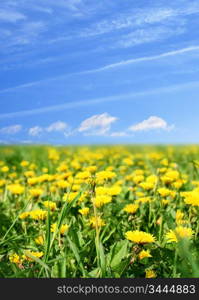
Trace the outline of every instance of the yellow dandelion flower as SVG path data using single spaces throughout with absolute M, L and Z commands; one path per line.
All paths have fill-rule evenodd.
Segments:
M 175 230 L 170 230 L 166 235 L 167 242 L 169 243 L 173 242 L 177 242 L 182 239 L 187 238 L 191 238 L 193 234 L 193 232 L 191 228 L 180 226 L 179 226 L 174 229 Z
M 44 244 L 44 240 L 43 236 L 37 236 L 39 237 L 35 238 L 35 243 L 39 245 L 43 245 Z
M 143 189 L 149 191 L 147 190 L 151 190 L 155 187 L 155 183 L 154 182 L 150 182 L 144 181 L 146 182 L 142 182 L 138 185 L 143 188 Z
M 89 223 L 93 228 L 105 226 L 105 222 L 100 218 L 102 217 L 96 217 L 94 216 L 90 218 Z
M 35 170 L 37 167 L 37 165 L 33 163 L 32 162 L 29 166 L 30 171 L 31 170 Z
M 21 263 L 21 260 L 19 255 L 15 253 L 10 255 L 9 256 L 9 261 L 13 263 L 17 264 Z
M 131 213 L 133 214 L 138 210 L 139 206 L 135 204 L 129 204 L 127 205 L 122 209 L 126 212 Z
M 142 197 L 140 198 L 139 198 L 134 202 L 139 203 L 146 203 L 151 202 L 152 198 L 151 200 L 151 197 Z
M 172 183 L 173 182 L 177 180 L 178 180 L 180 175 L 178 171 L 174 170 L 169 170 L 171 171 L 167 171 L 164 175 L 164 176 L 161 177 L 161 180 L 166 184 Z
M 69 227 L 69 225 L 65 224 L 61 225 L 61 226 L 59 230 L 60 234 L 63 235 L 68 231 Z M 57 229 L 57 223 L 55 223 L 51 225 L 51 232 L 53 232 L 54 233 Z
M 68 231 L 69 227 L 70 226 L 66 224 L 62 224 L 64 225 L 61 225 L 60 229 L 60 233 L 63 235 Z
M 67 164 L 63 162 L 60 166 L 57 167 L 57 171 L 60 172 L 64 172 L 68 170 L 68 165 Z
M 132 158 L 128 157 L 128 158 L 123 159 L 123 163 L 128 165 L 129 166 L 133 165 L 134 163 Z
M 89 166 L 85 168 L 85 170 L 91 173 L 95 173 L 97 169 L 97 166 L 93 165 L 94 166 Z
M 30 255 L 36 258 L 40 258 L 45 254 L 42 252 L 36 252 L 27 250 L 26 252 L 25 250 L 25 255 L 22 256 L 23 260 L 28 260 L 26 261 L 34 262 L 34 259 L 29 256 Z
M 38 177 L 32 177 L 27 179 L 27 183 L 31 186 L 36 185 L 37 184 L 39 180 L 38 181 Z
M 160 163 L 164 166 L 168 166 L 169 162 L 167 158 L 165 158 L 161 160 Z
M 161 201 L 164 206 L 165 204 L 165 206 L 169 204 L 170 201 L 167 199 L 162 199 Z
M 29 162 L 24 160 L 19 164 L 23 167 L 25 167 L 29 165 Z
M 83 208 L 78 210 L 81 215 L 85 216 L 89 214 L 89 210 L 91 210 L 87 207 L 85 207 Z
M 16 183 L 17 184 L 12 184 L 8 185 L 7 189 L 13 194 L 15 195 L 19 195 L 24 193 L 25 188 L 21 185 Z
M 78 194 L 78 192 L 71 192 L 69 193 L 65 193 L 63 197 L 64 202 L 65 201 L 72 202 Z
M 185 220 L 184 219 L 184 213 L 179 210 L 177 210 L 175 220 L 176 218 L 176 223 L 179 225 L 187 224 L 189 222 Z
M 166 197 L 170 195 L 171 192 L 172 191 L 166 188 L 160 188 L 159 187 L 158 192 L 162 197 Z
M 25 219 L 29 217 L 30 213 L 28 212 L 24 212 L 20 214 L 19 217 L 21 219 Z
M 29 193 L 32 197 L 37 198 L 42 195 L 44 191 L 42 190 L 44 189 L 38 188 L 33 188 L 29 190 Z
M 78 200 L 79 203 L 81 203 L 85 201 L 87 197 L 87 192 L 85 192 L 81 194 Z
M 6 180 L 2 179 L 0 179 L 0 187 L 4 186 L 6 184 Z
M 135 187 L 133 191 L 135 191 L 135 194 L 136 196 L 141 198 L 145 196 L 145 193 L 140 191 L 136 191 L 137 188 Z
M 41 210 L 42 209 L 39 209 L 35 210 L 29 212 L 30 217 L 34 220 L 45 220 L 47 216 L 47 211 Z
M 194 206 L 199 206 L 199 191 L 195 190 L 194 190 L 190 192 L 186 192 L 182 194 L 185 197 L 184 202 L 187 204 Z
M 38 182 L 42 183 L 45 182 L 50 182 L 54 180 L 54 176 L 49 174 L 44 174 L 38 177 Z
M 125 237 L 129 240 L 135 243 L 140 244 L 151 243 L 155 242 L 155 239 L 153 235 L 152 234 L 141 231 L 136 230 L 134 231 L 129 231 L 125 233 Z
M 114 185 L 108 188 L 107 189 L 107 194 L 111 196 L 115 196 L 121 193 L 122 188 L 118 185 Z
M 133 175 L 136 175 L 134 176 L 139 175 L 144 175 L 144 170 L 140 169 L 136 169 L 133 173 Z
M 180 180 L 180 179 L 172 183 L 172 186 L 177 189 L 180 189 L 183 185 L 185 182 L 185 180 Z
M 99 186 L 98 188 L 97 186 L 95 190 L 96 194 L 97 195 L 104 195 L 108 194 L 108 188 L 107 187 Z
M 15 172 L 8 174 L 8 177 L 12 179 L 17 177 L 17 173 Z
M 9 167 L 7 166 L 3 166 L 1 169 L 1 170 L 3 173 L 7 173 L 9 171 Z
M 176 194 L 176 193 L 177 192 L 172 190 L 170 193 L 170 197 L 173 198 L 175 198 Z
M 91 173 L 88 171 L 82 171 L 84 172 L 79 172 L 76 176 L 76 178 L 83 179 L 87 179 L 91 177 Z
M 105 195 L 97 195 L 93 200 L 93 202 L 96 207 L 100 207 L 106 204 L 111 202 L 112 200 L 111 196 Z
M 65 180 L 60 180 L 56 182 L 57 187 L 63 189 L 64 189 L 70 186 L 69 182 Z
M 72 185 L 71 190 L 72 188 L 72 191 L 76 192 L 80 190 L 81 189 L 81 185 L 77 184 L 73 184 L 75 185 Z
M 56 210 L 57 207 L 55 202 L 51 201 L 45 201 L 43 202 L 42 202 L 45 207 L 50 209 L 52 211 Z
M 99 180 L 111 179 L 117 176 L 116 175 L 114 172 L 110 171 L 106 170 L 108 171 L 101 171 L 96 173 L 96 178 Z
M 51 185 L 50 187 L 50 191 L 51 193 L 55 193 L 57 190 L 57 188 L 55 186 Z
M 30 170 L 25 172 L 24 171 L 24 176 L 28 178 L 30 177 L 34 177 L 35 176 L 35 172 Z
M 149 270 L 145 270 L 146 276 L 145 274 L 145 278 L 156 278 L 157 276 L 155 271 L 153 270 L 147 269 Z
M 52 225 L 51 223 L 51 232 L 55 233 L 54 232 L 56 231 L 57 223 L 53 223 Z
M 139 259 L 142 260 L 142 259 L 152 257 L 152 255 L 151 255 L 149 250 L 142 250 L 138 255 Z

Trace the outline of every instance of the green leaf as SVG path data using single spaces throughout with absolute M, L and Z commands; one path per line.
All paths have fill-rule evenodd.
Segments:
M 47 262 L 50 248 L 51 234 L 51 221 L 50 214 L 50 210 L 48 207 L 48 213 L 46 223 L 46 231 L 45 246 L 45 262 Z
M 102 278 L 105 274 L 106 270 L 106 261 L 104 252 L 104 248 L 101 242 L 99 242 L 99 251 L 100 263 L 102 271 Z
M 79 253 L 78 249 L 75 243 L 71 240 L 69 236 L 67 236 L 67 241 L 68 239 L 69 246 L 73 253 L 77 262 L 80 267 L 81 270 L 84 277 L 86 276 L 86 273 L 83 266 Z
M 87 274 L 90 276 L 88 277 L 91 278 L 89 277 L 94 278 L 98 278 L 99 277 L 101 270 L 100 272 L 100 268 L 96 267 L 98 268 L 96 268 Z
M 105 236 L 103 240 L 102 238 L 102 242 L 104 243 L 109 240 L 109 239 L 116 230 L 116 228 L 113 228 L 108 235 Z
M 48 266 L 40 259 L 34 256 L 28 251 L 24 251 L 24 254 L 29 257 L 40 265 L 42 266 L 40 267 L 43 267 L 46 271 L 50 272 L 50 270 Z
M 128 241 L 126 240 L 122 240 L 124 241 L 117 242 L 114 246 L 112 250 L 112 256 L 110 264 L 111 268 L 113 268 L 113 269 L 119 265 L 124 258 L 127 257 L 128 253 Z

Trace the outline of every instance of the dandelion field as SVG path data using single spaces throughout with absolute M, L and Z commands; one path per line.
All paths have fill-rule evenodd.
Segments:
M 55 277 L 62 278 L 87 278 L 100 277 L 119 278 L 123 277 L 132 278 L 144 277 L 149 278 L 172 278 L 199 277 L 199 146 L 100 146 L 80 147 L 18 146 L 1 146 L 0 151 L 0 277 L 9 278 Z

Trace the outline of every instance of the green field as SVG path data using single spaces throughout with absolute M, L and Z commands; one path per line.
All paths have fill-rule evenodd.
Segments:
M 73 278 L 104 277 L 118 278 L 122 277 L 133 278 L 144 277 L 148 278 L 199 277 L 199 146 L 149 146 L 95 146 L 85 147 L 17 146 L 1 146 L 0 151 L 0 277 L 11 278 L 53 277 L 64 278 Z

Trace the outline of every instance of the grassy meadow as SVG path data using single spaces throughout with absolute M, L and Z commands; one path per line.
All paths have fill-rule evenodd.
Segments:
M 0 278 L 41 278 L 45 277 L 72 278 L 108 277 L 115 278 L 125 277 L 130 278 L 172 278 L 199 277 L 199 146 L 190 145 L 184 146 L 116 146 L 92 146 L 62 147 L 40 146 L 0 146 Z

